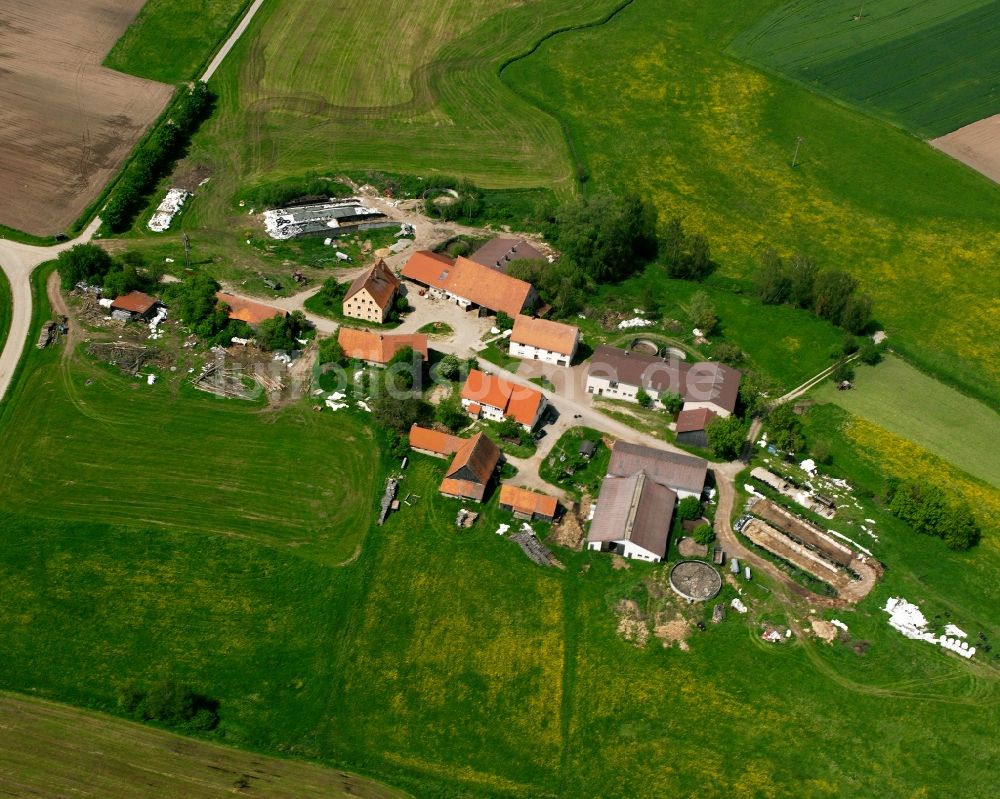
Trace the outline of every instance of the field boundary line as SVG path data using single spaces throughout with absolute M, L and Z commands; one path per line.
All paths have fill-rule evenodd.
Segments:
M 604 26 L 633 4 L 634 0 L 623 0 L 602 18 L 591 22 L 559 27 L 543 35 L 529 48 L 521 53 L 509 57 L 500 63 L 497 69 L 497 77 L 506 88 L 527 103 L 556 121 L 559 126 L 569 153 L 571 170 L 578 189 L 582 192 L 589 176 L 585 163 L 580 155 L 572 136 L 568 123 L 559 115 L 530 98 L 503 79 L 503 73 L 510 66 L 535 54 L 545 42 L 561 34 L 581 31 Z
M 200 80 L 207 83 L 222 64 L 224 60 L 249 26 L 257 12 L 263 4 L 264 0 L 254 0 L 228 37 L 209 63 Z

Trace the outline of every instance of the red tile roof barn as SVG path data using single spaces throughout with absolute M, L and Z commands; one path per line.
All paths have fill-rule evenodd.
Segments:
M 425 362 L 428 358 L 427 336 L 423 334 L 381 334 L 353 328 L 341 327 L 338 332 L 338 340 L 346 357 L 384 365 L 388 363 L 395 354 L 406 347 L 412 348 L 414 352 L 419 354 Z
M 387 265 L 381 259 L 368 270 L 357 277 L 352 283 L 344 297 L 345 302 L 365 288 L 380 308 L 384 308 L 391 300 L 394 293 L 400 286 L 400 281 Z
M 519 314 L 515 319 L 510 339 L 513 342 L 569 356 L 573 354 L 576 347 L 579 332 L 577 326 L 541 319 L 537 319 Z
M 514 512 L 532 516 L 537 515 L 549 519 L 554 518 L 558 507 L 558 502 L 556 498 L 546 494 L 535 492 L 525 488 L 505 484 L 501 486 L 499 497 L 499 505 L 511 508 Z
M 412 448 L 434 453 L 440 455 L 453 455 L 464 443 L 463 439 L 453 435 L 430 429 L 414 424 L 411 428 L 409 434 L 409 443 Z
M 520 313 L 526 305 L 533 291 L 531 284 L 481 265 L 463 257 L 459 257 L 448 279 L 447 291 L 494 312 L 503 311 L 512 317 Z
M 419 251 L 412 254 L 401 272 L 402 276 L 416 282 L 451 294 L 493 311 L 503 311 L 514 317 L 523 310 L 533 292 L 532 286 L 527 282 L 513 278 L 463 257 L 453 261 L 445 256 L 427 251 Z
M 217 292 L 215 296 L 221 302 L 229 307 L 229 318 L 239 320 L 255 326 L 266 320 L 276 316 L 283 317 L 287 316 L 287 311 L 255 302 L 223 292 Z
M 455 263 L 452 259 L 444 255 L 425 250 L 413 252 L 401 271 L 401 275 L 406 278 L 445 291 L 449 275 Z
M 120 310 L 141 315 L 147 314 L 158 302 L 158 300 L 144 293 L 137 291 L 132 291 L 127 294 L 114 299 L 111 306 L 111 310 Z
M 479 433 L 469 439 L 463 440 L 440 486 L 440 491 L 445 494 L 481 501 L 485 495 L 485 491 L 501 458 L 500 450 L 485 434 Z

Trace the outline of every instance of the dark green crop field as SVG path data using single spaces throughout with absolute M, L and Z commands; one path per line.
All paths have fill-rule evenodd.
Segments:
M 905 128 L 924 138 L 934 138 L 1000 111 L 1000 1 L 987 0 L 927 0 L 917 3 L 906 0 L 879 0 L 860 4 L 858 0 L 794 0 L 762 18 L 733 41 L 732 51 L 752 63 L 788 76 L 800 83 Z

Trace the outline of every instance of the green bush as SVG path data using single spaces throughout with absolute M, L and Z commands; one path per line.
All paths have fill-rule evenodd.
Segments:
M 681 499 L 677 506 L 677 517 L 683 521 L 691 521 L 702 517 L 704 510 L 701 502 L 695 497 L 686 497 Z
M 704 523 L 695 528 L 692 534 L 693 539 L 698 543 L 704 545 L 710 544 L 715 538 L 714 530 L 711 525 Z

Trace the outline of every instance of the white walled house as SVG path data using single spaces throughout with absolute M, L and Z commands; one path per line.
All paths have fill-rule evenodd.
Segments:
M 575 326 L 542 319 L 536 319 L 520 314 L 515 318 L 510 340 L 509 352 L 511 356 L 529 360 L 535 360 L 559 366 L 570 366 L 575 355 L 580 341 L 579 329 Z
M 663 394 L 675 394 L 681 396 L 684 410 L 707 409 L 718 416 L 727 417 L 735 410 L 741 377 L 741 372 L 720 363 L 710 362 L 688 363 L 678 358 L 661 358 L 603 345 L 596 349 L 589 365 L 586 383 L 586 391 L 592 395 L 637 402 L 640 388 L 651 398 L 654 407 L 664 408 L 660 398 Z
M 529 432 L 538 424 L 547 406 L 547 400 L 541 392 L 533 388 L 513 383 L 494 375 L 489 375 L 479 370 L 473 369 L 469 373 L 460 396 L 462 406 L 474 419 L 485 418 L 498 422 L 510 418 L 518 422 Z

